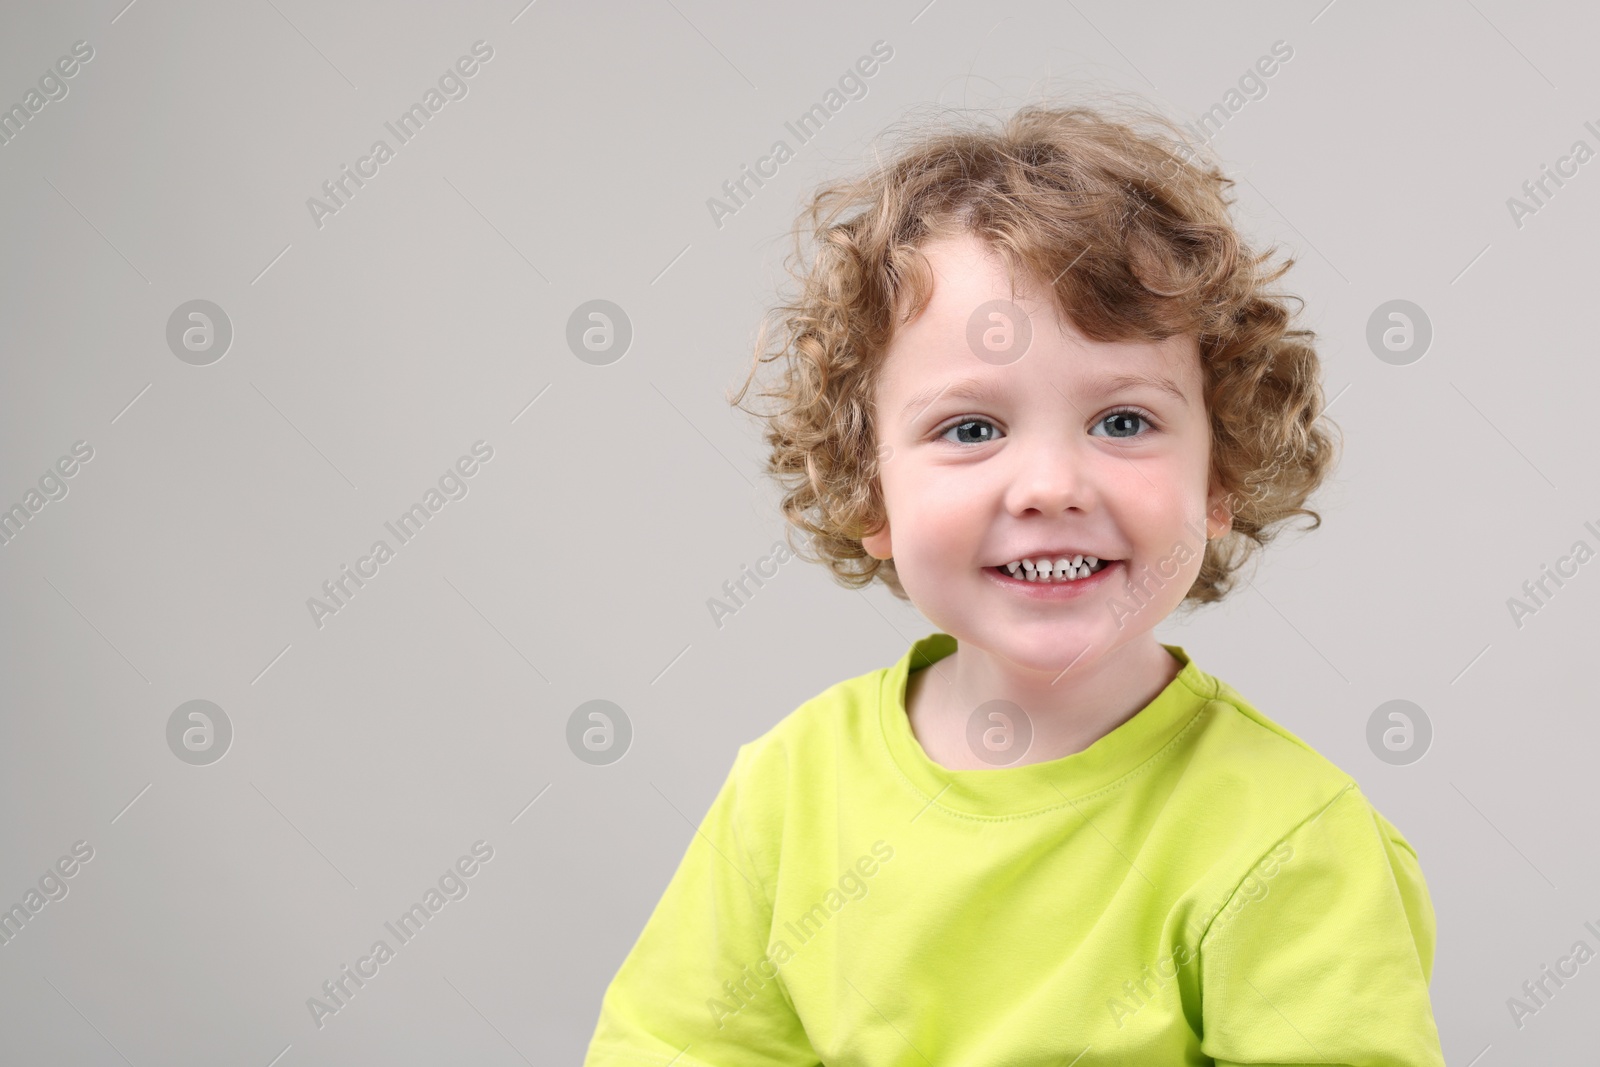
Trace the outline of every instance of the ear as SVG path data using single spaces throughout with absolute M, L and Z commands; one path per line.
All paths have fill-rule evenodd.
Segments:
M 1215 539 L 1228 533 L 1232 527 L 1232 495 L 1226 493 L 1220 485 L 1214 482 L 1207 499 L 1206 528 L 1208 539 Z
M 877 529 L 861 538 L 863 546 L 871 557 L 881 560 L 886 560 L 892 557 L 891 535 L 888 521 L 885 519 L 882 525 Z

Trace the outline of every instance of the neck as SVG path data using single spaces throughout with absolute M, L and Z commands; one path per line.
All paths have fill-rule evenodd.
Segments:
M 1050 761 L 1084 750 L 1148 705 L 1178 674 L 1182 665 L 1148 632 L 1137 642 L 1100 655 L 1092 647 L 1065 671 L 1045 672 L 1024 668 L 971 644 L 963 644 L 933 671 L 926 671 L 937 718 L 950 730 L 963 731 L 969 716 L 981 704 L 997 699 L 1011 702 L 1026 711 L 1034 736 L 1027 754 L 1013 765 Z

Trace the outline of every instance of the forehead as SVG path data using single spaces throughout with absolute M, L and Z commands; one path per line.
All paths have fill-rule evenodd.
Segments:
M 1088 385 L 1129 374 L 1169 379 L 1188 397 L 1199 400 L 1202 385 L 1198 343 L 1192 335 L 1176 335 L 1160 341 L 1099 342 L 1086 337 L 1069 319 L 1061 317 L 1036 281 L 1019 275 L 1014 288 L 1005 260 L 976 237 L 963 235 L 929 240 L 921 249 L 930 269 L 932 289 L 926 308 L 911 322 L 899 324 L 887 350 L 877 386 L 879 401 L 890 401 L 938 383 L 973 378 L 1003 383 L 1029 380 Z M 984 329 L 1019 329 L 1007 320 L 1019 316 L 1028 320 L 1020 328 L 1032 331 L 1024 356 L 1009 362 L 980 355 Z

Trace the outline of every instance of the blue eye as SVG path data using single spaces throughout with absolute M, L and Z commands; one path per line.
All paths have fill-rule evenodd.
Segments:
M 1097 435 L 1123 440 L 1132 440 L 1157 428 L 1152 417 L 1141 409 L 1125 408 L 1108 413 L 1096 423 L 1090 432 L 1105 430 Z M 936 434 L 937 438 L 953 444 L 974 446 L 993 442 L 1004 435 L 994 423 L 984 418 L 968 417 L 953 423 Z
M 949 435 L 956 432 L 958 439 L 950 442 L 960 444 L 981 444 L 995 440 L 998 434 L 998 429 L 993 423 L 983 419 L 966 419 L 951 426 L 939 435 L 941 439 L 950 440 Z M 986 435 L 978 431 L 975 437 L 966 435 L 974 433 L 973 427 L 987 427 L 990 433 Z
M 1150 417 L 1141 411 L 1129 408 L 1117 410 L 1106 415 L 1096 424 L 1096 428 L 1105 427 L 1109 432 L 1105 435 L 1113 438 L 1126 439 L 1139 436 L 1138 432 L 1129 426 L 1130 421 L 1136 421 L 1148 427 L 1153 427 Z

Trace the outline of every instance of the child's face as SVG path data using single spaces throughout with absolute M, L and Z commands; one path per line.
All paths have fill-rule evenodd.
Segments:
M 892 558 L 908 597 L 938 628 L 1023 667 L 1058 672 L 1076 660 L 1080 669 L 1147 634 L 1180 603 L 1199 572 L 1206 539 L 1228 528 L 1221 490 L 1209 491 L 1210 425 L 1204 405 L 1198 345 L 1193 336 L 1175 336 L 1163 342 L 1105 343 L 1087 340 L 1033 291 L 1022 288 L 1015 301 L 1031 324 L 1032 339 L 1021 358 L 969 344 L 974 312 L 988 301 L 1011 301 L 1005 266 L 975 237 L 931 241 L 923 249 L 936 279 L 930 304 L 890 345 L 875 396 L 881 482 L 889 521 L 862 541 L 872 557 Z M 1083 583 L 1021 582 L 1002 575 L 1008 562 L 1069 548 L 1116 562 Z M 1127 373 L 1170 379 L 1181 397 L 1147 384 L 1114 384 L 1108 379 Z M 971 379 L 985 390 L 981 399 L 960 395 L 949 385 Z M 1004 328 L 1004 322 L 982 315 L 977 329 Z

